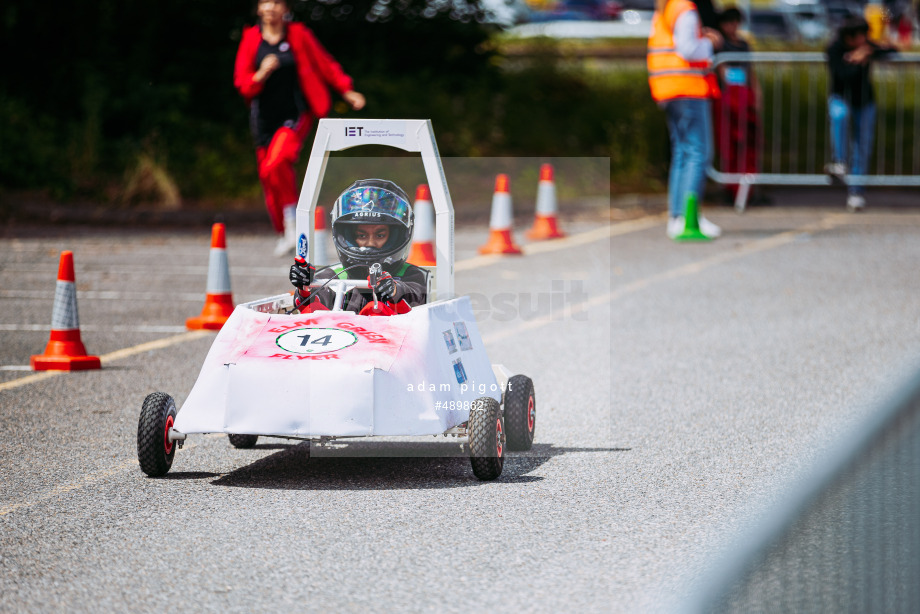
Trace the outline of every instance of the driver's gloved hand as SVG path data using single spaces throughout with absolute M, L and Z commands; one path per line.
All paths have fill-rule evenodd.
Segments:
M 378 299 L 384 302 L 395 302 L 397 283 L 396 279 L 391 276 L 387 273 L 383 273 L 381 278 L 374 284 L 374 289 L 377 295 Z
M 290 282 L 296 287 L 301 290 L 311 284 L 314 278 L 315 267 L 307 262 L 302 257 L 297 257 L 290 269 L 289 278 Z

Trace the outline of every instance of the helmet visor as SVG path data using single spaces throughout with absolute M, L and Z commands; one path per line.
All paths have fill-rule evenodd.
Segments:
M 374 217 L 378 214 L 390 217 L 408 227 L 410 226 L 411 212 L 411 207 L 409 203 L 389 190 L 377 187 L 360 187 L 348 191 L 340 196 L 340 217 L 353 214 L 352 220 L 357 221 L 365 217 Z

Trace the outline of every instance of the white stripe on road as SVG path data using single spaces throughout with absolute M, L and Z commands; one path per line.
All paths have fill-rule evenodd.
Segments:
M 572 306 L 568 306 L 557 315 L 552 314 L 525 322 L 516 327 L 488 335 L 483 338 L 484 343 L 491 343 L 526 331 L 544 326 L 586 310 L 609 303 L 661 282 L 697 274 L 716 265 L 731 261 L 753 253 L 761 252 L 788 244 L 804 233 L 827 230 L 848 222 L 851 216 L 839 214 L 829 216 L 817 222 L 789 231 L 743 244 L 733 251 L 720 253 L 696 262 L 689 263 L 624 285 L 603 295 L 597 296 Z M 0 507 L 0 516 L 35 505 L 41 502 L 90 485 L 138 464 L 134 458 L 113 468 L 90 474 L 79 481 L 61 485 L 44 492 L 29 500 Z M 196 331 L 114 352 L 101 357 L 104 362 L 117 360 L 131 355 L 180 343 L 207 335 L 208 331 Z M 0 391 L 54 376 L 63 372 L 45 372 L 0 385 Z M 194 447 L 195 441 L 185 444 L 185 450 Z M 218 437 L 222 434 L 211 434 L 206 437 Z M 637 225 L 636 229 L 647 228 L 648 226 Z
M 188 331 L 185 326 L 169 325 L 115 325 L 111 326 L 97 325 L 84 325 L 80 327 L 81 331 L 100 332 L 118 332 L 161 333 L 176 334 Z M 0 331 L 27 332 L 41 332 L 50 331 L 52 327 L 47 324 L 0 324 Z
M 643 230 L 658 224 L 663 220 L 663 216 L 656 215 L 607 226 L 543 244 L 533 244 L 525 246 L 526 253 L 534 254 L 560 250 L 632 232 Z M 131 355 L 196 339 L 209 333 L 205 331 L 195 331 L 136 346 L 108 354 L 100 357 L 103 363 L 109 362 Z M 0 392 L 48 379 L 67 371 L 46 371 L 0 384 Z M 455 270 L 471 269 L 492 264 L 492 259 L 498 260 L 502 257 L 488 256 L 486 257 L 477 257 L 455 263 Z M 582 309 L 589 309 L 595 299 L 591 299 L 586 303 L 579 304 Z M 536 320 L 525 323 L 530 329 Z M 203 300 L 203 296 L 198 295 L 198 300 Z M 503 338 L 508 335 L 502 335 L 498 338 Z
M 205 302 L 205 293 L 133 292 L 127 291 L 81 291 L 77 290 L 77 300 L 115 300 L 151 302 Z M 27 290 L 6 290 L 0 292 L 0 299 L 28 299 L 53 301 L 54 293 L 49 291 Z M 238 302 L 242 303 L 263 298 L 262 294 L 256 295 L 248 294 L 242 296 Z
M 77 291 L 77 300 L 126 300 L 149 301 L 163 301 L 170 302 L 181 301 L 196 302 L 205 300 L 205 293 L 176 293 L 154 292 L 96 291 Z M 37 290 L 6 290 L 0 292 L 0 298 L 13 299 L 27 299 L 50 300 L 54 297 L 50 292 Z
M 78 278 L 101 274 L 110 275 L 114 274 L 137 275 L 142 275 L 146 277 L 172 277 L 177 275 L 206 276 L 210 268 L 206 265 L 177 266 L 159 265 L 155 268 L 139 265 L 127 265 L 107 264 L 101 265 L 91 268 L 77 267 L 76 274 Z M 258 267 L 232 266 L 231 270 L 234 276 L 249 277 L 268 277 L 275 278 L 286 275 L 290 266 L 286 265 L 280 265 L 276 267 Z M 7 264 L 3 266 L 4 273 L 43 274 L 54 275 L 58 269 L 43 265 Z

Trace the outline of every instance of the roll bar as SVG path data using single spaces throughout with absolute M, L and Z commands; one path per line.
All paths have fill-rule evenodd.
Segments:
M 296 211 L 297 255 L 312 262 L 314 255 L 314 213 L 330 152 L 343 150 L 362 145 L 383 145 L 421 154 L 435 212 L 435 240 L 436 260 L 434 293 L 437 300 L 448 299 L 454 297 L 454 215 L 452 203 L 430 120 L 356 119 L 321 119 L 318 125 Z

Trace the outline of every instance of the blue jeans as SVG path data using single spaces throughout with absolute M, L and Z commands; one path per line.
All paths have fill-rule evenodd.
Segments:
M 709 99 L 687 98 L 677 98 L 667 101 L 664 106 L 670 137 L 672 153 L 668 189 L 669 213 L 671 217 L 683 216 L 688 195 L 694 193 L 701 202 L 705 185 L 707 166 L 711 163 L 712 151 L 711 116 L 710 103 Z
M 861 107 L 852 108 L 843 98 L 832 94 L 829 99 L 829 111 L 831 130 L 832 153 L 834 162 L 848 163 L 850 175 L 857 176 L 866 174 L 872 150 L 876 120 L 876 107 L 874 103 L 869 103 Z M 849 193 L 860 194 L 864 192 L 864 185 L 849 185 Z

